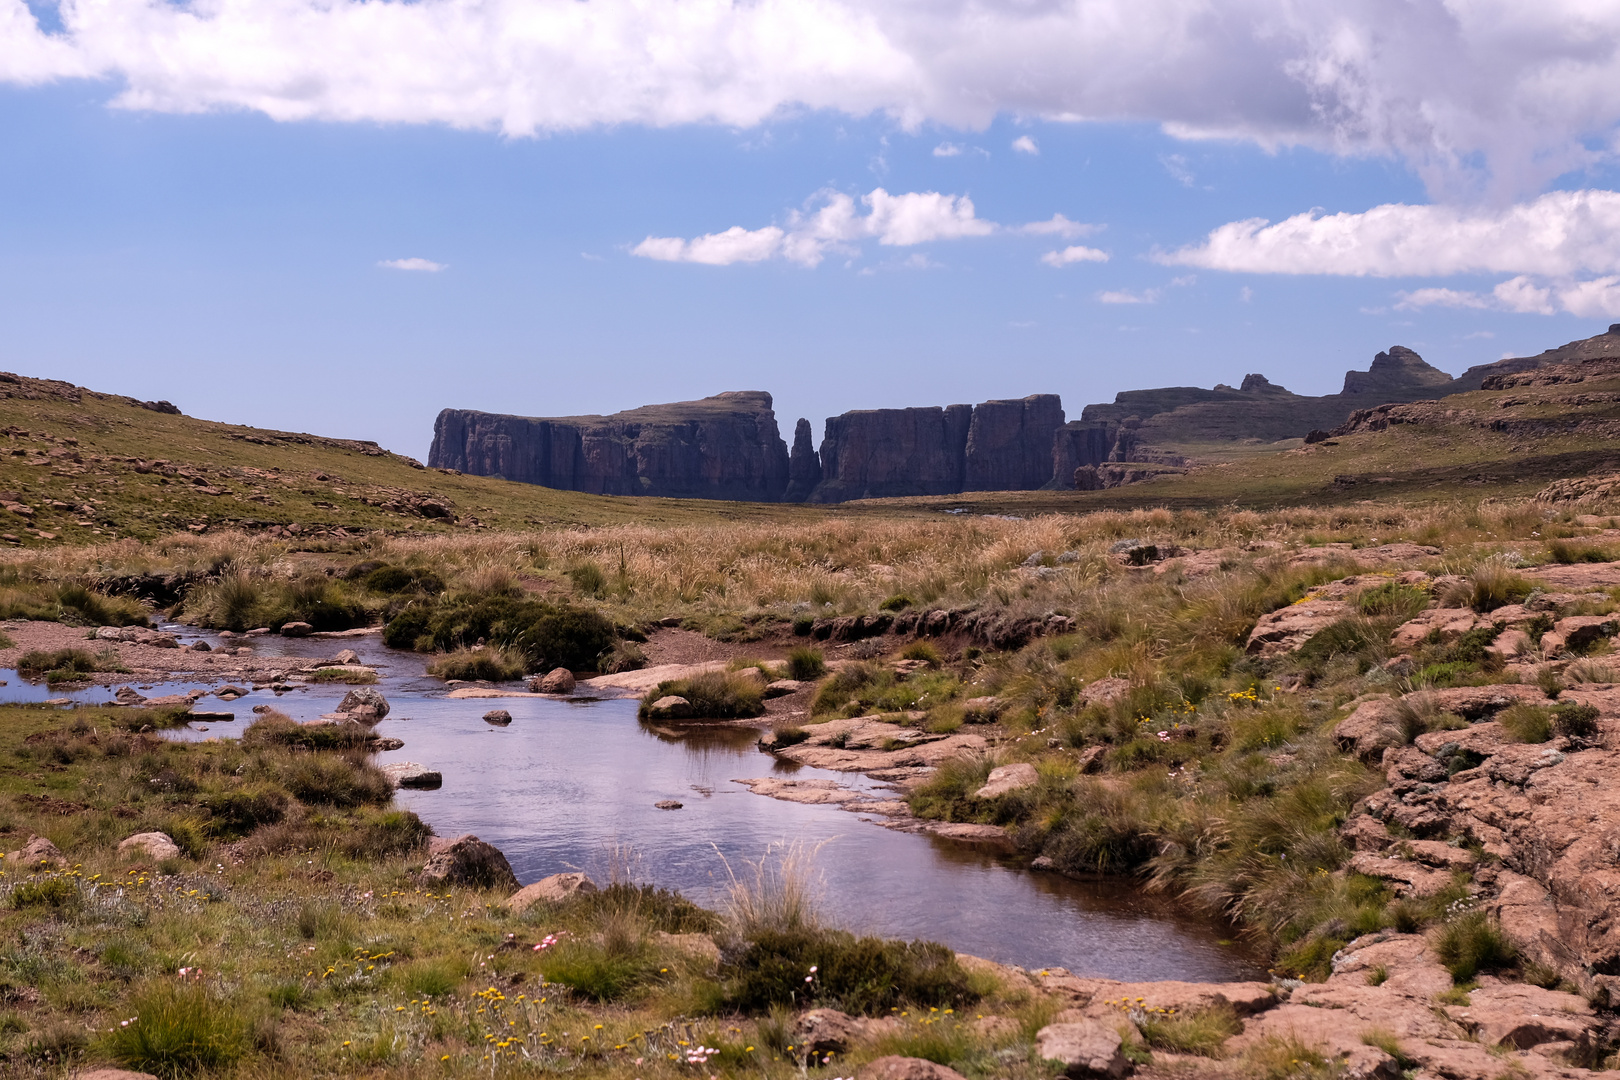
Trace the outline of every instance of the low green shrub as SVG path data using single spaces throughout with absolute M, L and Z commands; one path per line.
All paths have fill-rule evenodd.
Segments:
M 663 697 L 672 695 L 684 698 L 690 703 L 693 718 L 714 719 L 748 718 L 761 715 L 764 711 L 763 689 L 758 680 L 739 672 L 709 671 L 686 678 L 661 682 L 642 699 L 639 715 L 644 718 L 648 717 L 652 703 Z
M 606 674 L 611 674 L 639 670 L 647 665 L 647 657 L 636 642 L 621 640 L 600 659 L 597 669 Z
M 105 1040 L 110 1056 L 130 1068 L 170 1075 L 225 1068 L 245 1056 L 251 1047 L 252 1018 L 243 1008 L 215 995 L 201 985 L 167 980 L 150 985 L 131 1000 L 128 1007 L 133 1020 L 114 1029 Z
M 576 671 L 595 671 L 600 658 L 612 648 L 617 640 L 611 621 L 595 611 L 565 604 L 555 604 L 505 595 L 477 595 L 414 602 L 389 621 L 384 631 L 384 642 L 391 648 L 447 651 L 470 647 L 482 641 L 492 646 L 502 646 L 525 655 L 530 670 L 547 670 L 560 666 Z
M 303 725 L 282 714 L 272 713 L 264 716 L 247 727 L 243 733 L 242 740 L 244 746 L 302 746 L 312 750 L 350 750 L 364 748 L 373 736 L 367 727 L 356 723 Z
M 253 784 L 205 796 L 200 802 L 210 815 L 208 823 L 210 832 L 221 839 L 233 839 L 244 835 L 261 826 L 281 821 L 286 814 L 289 800 L 285 792 L 279 788 L 266 784 Z
M 385 564 L 379 565 L 362 563 L 350 570 L 349 580 L 358 580 L 362 587 L 373 592 L 393 595 L 409 592 L 417 592 L 432 596 L 444 591 L 444 583 L 437 573 L 426 569 Z M 361 568 L 366 568 L 362 573 L 356 574 Z
M 1471 982 L 1478 973 L 1511 967 L 1517 960 L 1516 949 L 1503 933 L 1499 924 L 1482 912 L 1474 911 L 1456 916 L 1443 926 L 1434 940 L 1435 953 L 1459 984 Z
M 910 596 L 903 594 L 896 594 L 888 597 L 879 605 L 881 610 L 888 611 L 901 611 L 911 606 L 914 602 Z
M 1567 737 L 1589 737 L 1596 734 L 1599 711 L 1596 706 L 1574 703 L 1562 703 L 1552 707 L 1551 718 L 1554 729 L 1561 735 Z
M 790 678 L 801 681 L 808 681 L 820 678 L 827 671 L 824 655 L 820 649 L 801 645 L 790 651 L 787 663 L 788 674 Z
M 81 900 L 79 888 L 73 880 L 63 877 L 48 877 L 41 879 L 23 882 L 14 887 L 7 899 L 7 906 L 13 909 L 43 908 L 60 909 L 76 905 Z
M 933 667 L 939 667 L 943 661 L 937 646 L 926 640 L 917 640 L 907 645 L 901 654 L 903 659 L 921 661 Z
M 723 960 L 720 972 L 723 1000 L 729 1008 L 756 1013 L 777 1005 L 800 1007 L 811 1003 L 835 1007 L 853 1014 L 876 1014 L 904 1004 L 926 1007 L 958 1007 L 978 999 L 966 972 L 959 966 L 951 949 L 937 943 L 924 941 L 903 942 L 856 936 L 844 931 L 807 928 L 795 930 L 762 930 Z
M 518 651 L 498 646 L 485 646 L 480 648 L 460 649 L 437 658 L 428 665 L 426 673 L 448 680 L 512 681 L 523 678 L 527 668 L 527 658 Z

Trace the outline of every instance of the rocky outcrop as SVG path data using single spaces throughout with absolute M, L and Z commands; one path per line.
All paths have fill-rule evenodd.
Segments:
M 783 501 L 794 502 L 804 502 L 820 483 L 823 475 L 820 457 L 814 446 L 811 425 L 807 419 L 801 417 L 796 423 L 794 440 L 789 459 L 789 480 Z
M 508 861 L 500 850 L 469 833 L 449 839 L 430 840 L 429 859 L 418 875 L 423 884 L 469 886 L 479 888 L 501 888 L 515 893 L 518 889 L 518 883 Z
M 778 430 L 769 393 L 739 390 L 695 401 L 647 406 L 607 416 L 532 418 L 449 408 L 439 413 L 429 465 L 557 488 L 601 494 L 705 498 L 770 502 L 782 500 L 789 481 L 789 454 Z
M 1052 479 L 1054 441 L 1065 420 L 1058 395 L 1038 394 L 1021 399 L 988 401 L 979 405 L 854 411 L 828 418 L 820 453 L 821 479 L 808 501 L 830 503 L 865 498 L 955 494 L 965 491 L 1038 489 Z
M 943 407 L 851 411 L 827 419 L 820 455 L 823 478 L 809 497 L 810 502 L 829 503 L 865 498 L 953 494 L 963 491 L 966 447 L 974 409 L 966 404 Z

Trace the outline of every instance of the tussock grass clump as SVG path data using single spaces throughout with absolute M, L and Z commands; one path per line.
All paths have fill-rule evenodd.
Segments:
M 1204 1009 L 1160 1012 L 1140 1009 L 1140 1017 L 1132 1015 L 1144 1039 L 1150 1047 L 1176 1053 L 1213 1057 L 1223 1057 L 1223 1045 L 1228 1038 L 1241 1032 L 1243 1025 L 1230 1005 L 1220 1005 Z
M 81 898 L 79 887 L 73 880 L 63 877 L 47 877 L 41 879 L 21 882 L 13 888 L 6 898 L 6 906 L 16 910 L 36 908 L 61 909 L 77 905 Z
M 321 668 L 311 674 L 310 681 L 317 684 L 370 685 L 378 682 L 378 675 L 373 671 L 356 671 L 337 668 Z
M 1485 561 L 1470 574 L 1463 587 L 1462 597 L 1475 611 L 1486 612 L 1524 600 L 1534 589 L 1533 583 L 1514 571 L 1504 560 L 1493 558 Z
M 763 930 L 751 936 L 740 953 L 721 963 L 722 998 L 727 1007 L 752 1012 L 778 1005 L 826 1004 L 854 1014 L 875 1014 L 905 1003 L 926 1007 L 955 1007 L 974 1001 L 978 996 L 950 948 L 928 941 L 900 942 L 858 937 L 843 931 L 805 928 L 794 930 Z
M 436 658 L 427 666 L 427 673 L 448 680 L 512 681 L 523 678 L 527 668 L 527 658 L 520 652 L 500 646 L 485 646 L 480 648 L 460 649 Z
M 1496 718 L 1504 731 L 1513 741 L 1524 743 L 1542 743 L 1551 738 L 1553 725 L 1551 709 L 1519 702 L 1503 710 Z
M 50 684 L 82 681 L 92 674 L 100 672 L 125 672 L 129 670 L 119 659 L 116 651 L 109 648 L 95 654 L 75 647 L 55 650 L 31 650 L 18 659 L 18 672 L 26 678 L 38 678 L 42 676 Z
M 725 671 L 708 671 L 686 678 L 661 682 L 642 699 L 639 715 L 644 718 L 649 715 L 651 705 L 662 697 L 674 695 L 684 698 L 690 703 L 693 717 L 707 719 L 728 719 L 760 716 L 764 711 L 763 687 L 760 681 L 741 672 Z
M 1599 544 L 1588 542 L 1575 542 L 1562 538 L 1552 538 L 1547 543 L 1549 561 L 1560 564 L 1591 563 L 1602 563 L 1616 561 L 1618 553 L 1615 549 Z
M 393 787 L 386 775 L 362 758 L 355 756 L 324 754 L 298 758 L 284 768 L 280 777 L 281 784 L 293 795 L 304 803 L 344 808 L 372 805 L 384 805 L 393 798 Z
M 790 678 L 801 681 L 808 681 L 820 678 L 827 671 L 824 656 L 821 650 L 813 647 L 801 646 L 790 651 L 787 663 L 787 670 Z
M 1503 933 L 1499 924 L 1482 912 L 1474 911 L 1461 914 L 1447 922 L 1434 937 L 1433 945 L 1437 956 L 1451 973 L 1456 983 L 1461 984 L 1472 981 L 1476 974 L 1511 967 L 1517 960 L 1517 950 Z
M 242 741 L 244 746 L 300 746 L 312 750 L 350 750 L 364 747 L 372 736 L 369 729 L 358 723 L 303 725 L 280 713 L 268 713 L 248 726 L 243 732 Z
M 605 674 L 610 674 L 638 670 L 646 666 L 648 658 L 636 642 L 621 639 L 598 661 L 598 670 Z
M 917 640 L 907 645 L 901 654 L 903 659 L 921 661 L 933 667 L 939 667 L 943 661 L 938 649 L 933 643 L 923 640 Z
M 1558 734 L 1566 737 L 1583 738 L 1595 735 L 1598 730 L 1597 722 L 1600 711 L 1595 706 L 1575 703 L 1565 703 L 1552 706 L 1551 717 L 1553 726 Z
M 1428 595 L 1422 590 L 1390 580 L 1379 585 L 1363 590 L 1355 596 L 1354 603 L 1361 614 L 1370 617 L 1388 617 L 1403 622 L 1413 617 L 1424 609 L 1428 602 Z
M 367 604 L 350 593 L 345 583 L 320 575 L 291 581 L 238 572 L 223 576 L 214 583 L 195 588 L 185 596 L 179 614 L 188 621 L 207 627 L 237 631 L 263 627 L 278 629 L 288 622 L 305 621 L 318 631 L 334 631 L 369 625 L 373 614 Z
M 106 1036 L 107 1049 L 116 1060 L 130 1068 L 170 1075 L 223 1068 L 245 1057 L 251 1048 L 252 1017 L 245 1009 L 218 996 L 200 984 L 167 980 L 152 984 L 134 996 L 129 1005 L 135 1019 Z

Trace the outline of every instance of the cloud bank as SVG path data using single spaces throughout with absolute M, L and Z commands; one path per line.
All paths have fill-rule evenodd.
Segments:
M 1516 275 L 1487 294 L 1448 288 L 1424 288 L 1398 294 L 1398 308 L 1411 311 L 1433 306 L 1552 314 L 1561 310 L 1585 317 L 1620 315 L 1620 191 L 1583 190 L 1552 192 L 1531 201 L 1496 210 L 1469 210 L 1453 206 L 1386 204 L 1361 213 L 1303 213 L 1274 224 L 1260 218 L 1233 222 L 1213 230 L 1203 243 L 1156 256 L 1159 262 L 1232 272 L 1389 277 L 1444 277 L 1463 274 L 1507 273 Z
M 988 236 L 1000 231 L 1037 235 L 1079 236 L 1095 230 L 1096 226 L 1074 222 L 1057 213 L 1049 220 L 1008 228 L 978 217 L 969 196 L 924 192 L 893 194 L 880 187 L 859 199 L 866 212 L 861 214 L 852 195 L 826 190 L 811 199 L 819 208 L 790 212 L 785 227 L 773 225 L 751 230 L 739 226 L 693 238 L 650 236 L 631 248 L 631 254 L 661 261 L 724 265 L 782 259 L 807 267 L 815 267 L 830 253 L 857 254 L 862 240 L 875 240 L 882 246 L 908 247 L 924 243 Z
M 1620 107 L 1620 5 L 1589 0 L 1343 0 L 1329 5 L 1266 0 L 944 0 L 927 4 L 894 0 L 414 0 L 57 0 L 63 32 L 44 33 L 24 0 L 0 0 L 0 81 L 27 85 L 65 78 L 112 79 L 122 107 L 180 113 L 219 109 L 252 109 L 277 119 L 443 124 L 522 136 L 616 124 L 757 124 L 803 109 L 892 116 L 904 125 L 982 129 L 996 115 L 1154 122 L 1183 138 L 1231 137 L 1271 146 L 1301 144 L 1345 154 L 1389 154 L 1410 162 L 1437 196 L 1524 197 L 1572 169 L 1616 158 Z

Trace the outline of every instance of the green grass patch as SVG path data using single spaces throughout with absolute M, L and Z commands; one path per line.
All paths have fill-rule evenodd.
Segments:
M 251 1049 L 252 1017 L 245 1009 L 214 994 L 201 985 L 166 980 L 146 987 L 129 1002 L 131 1021 L 126 1025 L 122 1023 L 105 1038 L 106 1048 L 112 1057 L 129 1068 L 169 1075 L 224 1069 L 246 1056 Z
M 481 648 L 460 649 L 436 658 L 427 666 L 427 673 L 447 680 L 486 681 L 500 682 L 521 679 L 527 670 L 527 658 L 519 651 L 498 646 L 486 646 Z
M 764 713 L 763 687 L 759 681 L 741 672 L 723 671 L 708 671 L 686 678 L 661 682 L 643 697 L 639 711 L 640 717 L 647 718 L 652 703 L 667 695 L 685 698 L 690 704 L 693 718 L 713 719 L 750 718 Z

